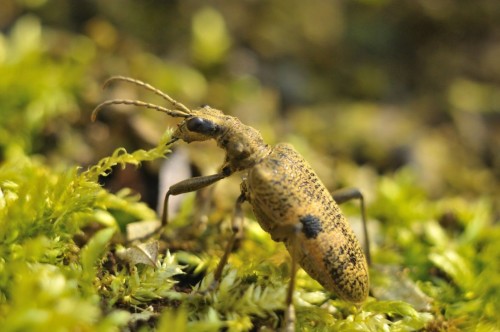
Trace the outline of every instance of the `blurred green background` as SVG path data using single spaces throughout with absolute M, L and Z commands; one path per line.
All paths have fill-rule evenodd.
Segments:
M 104 112 L 98 123 L 89 123 L 90 112 L 97 103 L 109 97 L 138 98 L 160 102 L 140 89 L 120 84 L 104 93 L 99 87 L 110 75 L 126 75 L 149 82 L 191 107 L 207 104 L 220 109 L 259 129 L 270 143 L 287 140 L 295 143 L 318 171 L 329 187 L 345 185 L 347 175 L 335 167 L 340 163 L 351 163 L 384 174 L 405 167 L 411 168 L 429 195 L 434 198 L 457 193 L 473 198 L 482 195 L 498 197 L 500 170 L 500 4 L 496 1 L 341 1 L 219 1 L 209 5 L 202 1 L 18 1 L 4 0 L 0 8 L 0 159 L 15 149 L 83 165 L 91 164 L 118 146 L 134 147 L 155 143 L 162 131 L 173 123 L 163 115 L 122 107 L 120 113 Z
M 176 120 L 155 112 L 122 106 L 103 110 L 95 123 L 90 122 L 90 113 L 102 100 L 113 98 L 140 99 L 166 105 L 150 92 L 119 82 L 103 91 L 101 85 L 110 75 L 130 76 L 152 84 L 191 108 L 207 103 L 260 130 L 268 143 L 292 142 L 316 170 L 329 189 L 357 185 L 367 196 L 370 217 L 381 222 L 385 238 L 375 237 L 380 248 L 409 247 L 398 262 L 404 266 L 415 264 L 414 276 L 417 280 L 442 276 L 428 265 L 432 262 L 460 285 L 459 263 L 454 275 L 438 256 L 410 248 L 421 225 L 433 217 L 440 225 L 421 232 L 444 247 L 448 239 L 440 234 L 441 226 L 451 238 L 459 238 L 458 246 L 474 270 L 459 296 L 466 303 L 476 295 L 489 294 L 499 281 L 498 262 L 490 264 L 500 252 L 489 247 L 497 233 L 500 208 L 500 2 L 493 0 L 459 1 L 412 0 L 306 1 L 133 1 L 129 0 L 89 1 L 4 0 L 0 2 L 0 163 L 24 153 L 56 167 L 79 165 L 87 168 L 122 145 L 129 150 L 154 147 L 167 127 L 175 126 Z M 117 172 L 107 184 L 112 191 L 130 186 L 155 208 L 158 165 L 146 164 L 139 170 Z M 189 151 L 194 167 L 202 174 L 212 173 L 222 162 L 223 154 L 212 144 L 194 144 Z M 478 307 L 457 310 L 459 317 L 486 309 L 488 320 L 495 316 L 491 304 L 498 292 Z M 237 181 L 219 185 L 232 197 L 221 204 L 230 211 L 239 189 Z M 478 276 L 491 282 L 480 289 L 473 286 Z M 390 261 L 394 257 L 379 250 L 378 261 Z M 488 234 L 488 227 L 496 227 L 496 233 Z M 474 256 L 486 247 L 480 259 Z M 401 232 L 403 222 L 408 233 Z

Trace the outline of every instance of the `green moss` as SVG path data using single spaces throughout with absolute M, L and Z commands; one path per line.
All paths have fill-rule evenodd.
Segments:
M 49 120 L 73 114 L 78 110 L 75 92 L 83 87 L 83 74 L 94 54 L 94 45 L 85 38 L 75 36 L 69 39 L 64 48 L 59 47 L 55 51 L 53 46 L 59 42 L 47 30 L 43 28 L 39 18 L 29 14 L 18 19 L 7 36 L 0 35 L 0 103 L 0 149 L 9 151 L 18 147 L 27 152 L 36 151 L 41 148 L 38 138 Z M 58 132 L 69 132 L 71 124 L 63 122 L 59 124 Z
M 168 150 L 164 144 L 170 135 L 166 133 L 160 146 L 149 151 L 137 151 L 131 155 L 121 149 L 85 172 L 79 172 L 77 168 L 59 171 L 52 169 L 36 158 L 31 158 L 20 154 L 6 161 L 0 168 L 0 314 L 3 331 L 55 329 L 59 330 L 90 329 L 101 330 L 122 326 L 129 321 L 129 313 L 112 307 L 102 308 L 103 301 L 111 301 L 103 290 L 117 283 L 105 273 L 102 263 L 111 248 L 113 236 L 118 232 L 118 223 L 110 215 L 103 219 L 102 212 L 108 209 L 115 209 L 134 214 L 138 219 L 142 216 L 151 217 L 154 213 L 133 197 L 111 195 L 98 185 L 97 178 L 107 174 L 114 165 L 130 163 L 135 164 L 163 156 Z M 153 298 L 163 297 L 165 286 L 169 284 L 166 279 L 179 272 L 179 267 L 169 258 L 153 272 L 144 271 L 138 279 L 139 285 L 131 286 L 131 295 L 122 290 L 109 295 L 110 299 L 135 296 L 143 299 L 152 293 L 158 293 Z M 85 234 L 83 229 L 92 225 L 100 230 L 93 234 Z M 81 246 L 77 245 L 75 238 L 89 236 Z M 173 269 L 177 272 L 164 274 L 165 269 L 169 271 Z M 134 280 L 133 276 L 127 275 L 127 279 Z
M 283 246 L 272 241 L 250 217 L 245 240 L 239 250 L 235 251 L 225 269 L 221 283 L 214 291 L 209 288 L 213 280 L 212 272 L 223 249 L 223 244 L 215 244 L 218 240 L 202 241 L 216 246 L 202 249 L 209 254 L 179 252 L 179 257 L 161 251 L 156 263 L 151 265 L 118 263 L 112 259 L 116 244 L 120 242 L 123 220 L 145 220 L 153 218 L 155 213 L 126 191 L 115 195 L 106 192 L 97 182 L 99 176 L 105 175 L 116 165 L 134 164 L 162 157 L 168 150 L 165 144 L 169 137 L 167 132 L 157 147 L 147 151 L 140 150 L 130 154 L 122 149 L 82 173 L 75 168 L 59 171 L 50 168 L 39 159 L 20 155 L 5 162 L 0 169 L 0 252 L 0 312 L 4 330 L 51 328 L 104 330 L 129 325 L 146 327 L 146 322 L 152 319 L 162 328 L 171 322 L 181 330 L 198 331 L 217 331 L 224 327 L 229 331 L 248 331 L 259 325 L 274 329 L 280 325 L 289 275 L 288 256 Z M 480 326 L 486 331 L 497 324 L 500 250 L 496 244 L 500 236 L 498 225 L 492 222 L 491 205 L 486 198 L 471 202 L 458 198 L 429 202 L 418 188 L 409 171 L 404 171 L 391 178 L 381 178 L 377 201 L 371 204 L 370 215 L 380 220 L 374 255 L 375 264 L 372 269 L 372 284 L 377 300 L 372 298 L 360 307 L 336 300 L 306 274 L 299 269 L 295 296 L 298 329 L 306 331 L 348 330 L 353 331 L 376 330 L 406 331 L 447 326 L 462 328 Z M 203 277 L 192 293 L 189 284 L 176 286 L 188 277 L 187 273 Z M 454 211 L 454 227 L 446 227 L 440 220 L 449 211 Z M 207 231 L 204 236 L 226 239 L 225 235 Z M 99 230 L 92 235 L 87 228 L 92 225 Z M 405 268 L 409 269 L 407 273 L 394 275 Z M 455 227 L 462 230 L 456 235 Z

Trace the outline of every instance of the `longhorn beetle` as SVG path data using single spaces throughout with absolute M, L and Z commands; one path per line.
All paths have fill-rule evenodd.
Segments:
M 342 299 L 355 303 L 361 303 L 368 297 L 369 285 L 368 264 L 369 254 L 363 196 L 355 189 L 340 191 L 332 196 L 306 161 L 291 145 L 282 143 L 272 147 L 266 144 L 258 130 L 244 124 L 236 117 L 225 115 L 222 111 L 206 106 L 193 110 L 176 101 L 166 94 L 146 83 L 128 77 L 116 76 L 105 81 L 105 88 L 111 81 L 125 81 L 140 86 L 157 94 L 174 106 L 170 109 L 138 100 L 116 99 L 105 101 L 95 108 L 91 116 L 94 122 L 100 109 L 109 105 L 122 104 L 144 107 L 165 113 L 173 117 L 183 118 L 167 144 L 182 140 L 188 143 L 215 139 L 218 146 L 226 151 L 226 158 L 218 174 L 190 178 L 171 186 L 166 194 L 162 218 L 162 228 L 167 224 L 167 209 L 169 196 L 195 191 L 208 186 L 237 172 L 244 172 L 241 188 L 241 193 L 236 202 L 232 225 L 233 232 L 214 274 L 216 284 L 221 278 L 222 272 L 237 237 L 241 231 L 243 218 L 242 204 L 248 200 L 260 225 L 276 241 L 284 243 L 291 256 L 291 275 L 286 298 L 285 327 L 287 331 L 294 331 L 295 312 L 292 299 L 297 267 L 297 263 L 327 290 L 335 293 Z M 366 259 L 360 244 L 337 205 L 352 198 L 360 199 L 365 240 Z

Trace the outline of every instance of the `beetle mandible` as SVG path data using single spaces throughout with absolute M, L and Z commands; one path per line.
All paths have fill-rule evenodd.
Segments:
M 92 113 L 92 121 L 103 107 L 114 104 L 125 104 L 153 109 L 183 119 L 173 134 L 169 144 L 181 140 L 189 143 L 214 139 L 227 155 L 219 173 L 208 176 L 199 176 L 182 181 L 170 187 L 166 195 L 162 217 L 162 226 L 166 226 L 168 200 L 169 196 L 195 191 L 208 186 L 237 172 L 245 172 L 241 185 L 241 193 L 237 200 L 232 220 L 233 232 L 214 274 L 215 283 L 220 280 L 223 268 L 241 230 L 243 217 L 242 204 L 248 201 L 259 224 L 276 241 L 284 243 L 291 256 L 292 266 L 286 301 L 285 330 L 294 330 L 295 313 L 292 300 L 297 264 L 327 290 L 352 303 L 361 303 L 367 298 L 369 289 L 368 263 L 369 255 L 363 197 L 357 189 L 341 191 L 333 197 L 310 166 L 290 144 L 281 143 L 272 147 L 266 144 L 258 130 L 244 124 L 236 117 L 225 115 L 222 111 L 206 106 L 192 110 L 147 83 L 123 76 L 114 76 L 107 80 L 104 87 L 113 81 L 124 81 L 138 85 L 157 94 L 173 105 L 174 110 L 138 100 L 116 99 L 106 101 L 97 106 Z M 338 205 L 351 198 L 360 199 L 364 231 L 366 256 Z

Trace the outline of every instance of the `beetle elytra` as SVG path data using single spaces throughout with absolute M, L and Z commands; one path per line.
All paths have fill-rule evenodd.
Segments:
M 125 104 L 153 109 L 183 119 L 173 134 L 169 144 L 181 139 L 188 143 L 213 139 L 226 153 L 225 161 L 217 174 L 191 178 L 180 182 L 170 187 L 166 195 L 162 218 L 162 226 L 166 226 L 168 200 L 169 196 L 195 191 L 208 186 L 237 172 L 245 172 L 241 185 L 241 193 L 237 200 L 232 221 L 233 233 L 214 275 L 214 280 L 218 282 L 241 227 L 243 218 L 242 205 L 245 201 L 249 202 L 256 218 L 262 228 L 271 235 L 273 240 L 283 242 L 291 256 L 292 266 L 286 301 L 285 322 L 285 330 L 293 331 L 295 314 L 292 299 L 297 264 L 301 266 L 311 277 L 315 279 L 327 290 L 335 293 L 342 299 L 355 303 L 361 303 L 367 298 L 369 289 L 368 263 L 369 257 L 363 198 L 358 190 L 342 191 L 332 197 L 315 172 L 297 151 L 291 145 L 282 143 L 272 146 L 267 145 L 257 130 L 244 124 L 236 117 L 225 115 L 222 111 L 206 106 L 192 110 L 148 84 L 128 77 L 116 76 L 107 80 L 105 86 L 113 81 L 124 81 L 135 84 L 156 93 L 173 105 L 174 109 L 170 109 L 157 105 L 137 100 L 121 99 L 108 100 L 97 106 L 92 114 L 94 121 L 99 110 L 106 106 L 114 104 Z M 347 221 L 337 205 L 351 198 L 361 199 L 362 217 L 364 223 L 366 256 Z

